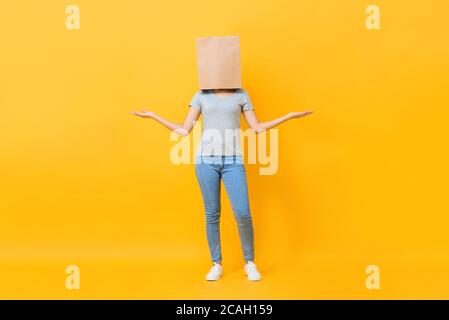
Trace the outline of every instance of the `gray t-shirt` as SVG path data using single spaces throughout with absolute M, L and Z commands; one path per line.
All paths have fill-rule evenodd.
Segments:
M 246 91 L 242 89 L 238 89 L 231 95 L 225 97 L 216 95 L 211 91 L 198 91 L 191 100 L 189 106 L 200 110 L 202 115 L 202 132 L 201 141 L 197 151 L 197 155 L 223 155 L 227 156 L 236 155 L 242 155 L 240 147 L 240 116 L 241 112 L 254 109 Z

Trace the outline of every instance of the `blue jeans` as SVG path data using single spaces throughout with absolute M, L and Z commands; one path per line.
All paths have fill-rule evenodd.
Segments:
M 244 258 L 246 262 L 254 260 L 254 235 L 252 219 L 250 212 L 248 196 L 248 192 L 245 167 L 241 156 L 204 156 L 197 155 L 195 161 L 195 170 L 202 194 L 204 204 L 206 220 L 206 230 L 210 254 L 213 261 L 218 263 L 222 260 L 220 240 L 220 215 L 221 211 L 220 196 L 221 185 L 220 181 L 223 180 L 224 185 L 231 203 L 233 213 L 237 223 Z

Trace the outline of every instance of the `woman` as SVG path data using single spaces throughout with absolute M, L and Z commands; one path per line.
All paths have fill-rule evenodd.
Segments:
M 202 90 L 197 92 L 189 104 L 190 108 L 183 124 L 174 123 L 152 112 L 144 111 L 131 113 L 140 117 L 153 119 L 180 135 L 185 136 L 189 134 L 200 114 L 202 114 L 202 136 L 195 160 L 195 171 L 202 194 L 205 209 L 207 238 L 213 265 L 206 276 L 206 280 L 212 281 L 220 279 L 223 273 L 220 239 L 220 181 L 223 181 L 236 219 L 245 262 L 244 271 L 248 279 L 256 282 L 262 278 L 254 262 L 254 238 L 253 225 L 249 206 L 247 182 L 242 153 L 239 146 L 240 115 L 242 112 L 251 129 L 256 133 L 272 128 L 288 120 L 303 117 L 312 113 L 311 111 L 299 112 L 293 112 L 271 121 L 259 122 L 255 114 L 253 106 L 247 93 L 242 89 L 220 89 L 218 90 Z M 227 138 L 230 130 L 234 131 L 231 140 Z

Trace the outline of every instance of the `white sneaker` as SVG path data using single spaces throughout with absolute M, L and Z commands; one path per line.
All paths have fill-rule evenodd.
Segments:
M 258 271 L 256 266 L 253 262 L 249 262 L 245 265 L 244 270 L 244 271 L 247 276 L 248 280 L 253 281 L 257 281 L 261 280 L 262 276 L 261 275 Z
M 221 265 L 217 263 L 214 262 L 214 266 L 210 269 L 206 276 L 206 280 L 209 281 L 215 281 L 220 279 L 223 274 L 223 269 Z

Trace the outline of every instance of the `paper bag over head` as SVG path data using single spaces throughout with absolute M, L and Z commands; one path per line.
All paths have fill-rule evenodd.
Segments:
M 197 45 L 197 58 L 198 70 L 199 86 L 201 90 L 212 89 L 237 89 L 242 87 L 241 78 L 240 47 L 240 36 L 213 36 L 211 37 L 205 37 L 197 38 L 196 47 Z

